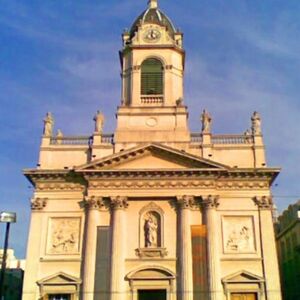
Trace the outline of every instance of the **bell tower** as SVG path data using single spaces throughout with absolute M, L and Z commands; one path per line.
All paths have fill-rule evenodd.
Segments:
M 123 48 L 120 52 L 122 83 L 122 101 L 117 113 L 117 129 L 115 135 L 116 144 L 149 142 L 186 143 L 191 139 L 187 123 L 188 116 L 187 109 L 183 101 L 183 86 L 185 55 L 183 47 L 183 34 L 176 29 L 170 19 L 159 9 L 157 0 L 149 0 L 147 8 L 134 22 L 130 29 L 125 31 L 122 36 L 123 42 Z

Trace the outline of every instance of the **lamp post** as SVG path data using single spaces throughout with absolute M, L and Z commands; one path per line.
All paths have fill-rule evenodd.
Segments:
M 0 222 L 2 223 L 6 223 L 6 227 L 5 238 L 3 253 L 1 268 L 0 281 L 0 300 L 4 299 L 3 298 L 4 290 L 4 282 L 6 265 L 6 261 L 8 244 L 9 233 L 10 227 L 10 223 L 15 223 L 16 221 L 16 213 L 10 212 L 1 212 L 0 215 Z

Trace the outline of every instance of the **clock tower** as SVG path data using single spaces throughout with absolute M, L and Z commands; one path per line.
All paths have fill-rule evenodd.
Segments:
M 123 48 L 120 52 L 122 75 L 122 101 L 117 113 L 117 130 L 115 136 L 116 147 L 121 143 L 124 147 L 124 142 L 132 144 L 143 142 L 166 142 L 171 144 L 178 143 L 187 143 L 191 140 L 187 122 L 188 116 L 187 110 L 183 100 L 183 85 L 185 54 L 183 47 L 183 34 L 177 30 L 171 21 L 158 7 L 157 0 L 150 0 L 147 8 L 134 22 L 130 29 L 125 31 L 122 36 L 123 40 Z

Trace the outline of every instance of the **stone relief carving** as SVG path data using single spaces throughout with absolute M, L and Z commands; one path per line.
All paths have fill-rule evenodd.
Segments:
M 250 253 L 255 251 L 255 242 L 254 233 L 253 218 L 249 216 L 245 217 L 241 216 L 235 216 L 233 217 L 223 217 L 223 237 L 224 249 L 225 253 Z
M 32 199 L 31 200 L 31 209 L 34 210 L 41 210 L 46 207 L 48 198 L 34 198 Z
M 79 252 L 79 245 L 80 227 L 81 219 L 76 217 L 77 218 L 50 218 L 50 226 L 48 246 L 48 254 L 75 254 Z
M 40 191 L 44 191 L 63 190 L 81 191 L 84 189 L 84 185 L 79 183 L 58 182 L 49 182 L 43 181 L 45 182 L 38 182 L 36 185 L 36 190 Z
M 92 188 L 117 189 L 130 189 L 143 188 L 147 189 L 160 188 L 174 188 L 174 187 L 182 189 L 199 187 L 200 188 L 232 189 L 264 189 L 269 187 L 269 183 L 266 181 L 231 181 L 227 181 L 215 182 L 211 180 L 184 180 L 180 181 L 172 180 L 149 180 L 149 179 L 142 181 L 134 180 L 128 179 L 130 180 L 118 181 L 106 181 L 104 180 L 91 182 L 90 185 Z

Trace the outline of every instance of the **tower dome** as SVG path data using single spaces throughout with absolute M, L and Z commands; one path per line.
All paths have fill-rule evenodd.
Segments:
M 172 38 L 176 32 L 175 26 L 174 26 L 172 22 L 165 13 L 162 12 L 158 7 L 157 0 L 149 0 L 148 4 L 148 8 L 140 15 L 138 17 L 134 22 L 130 30 L 130 38 L 134 37 L 135 34 L 138 30 L 139 26 L 140 26 L 144 24 L 154 24 L 162 26 L 165 26 L 167 31 Z

